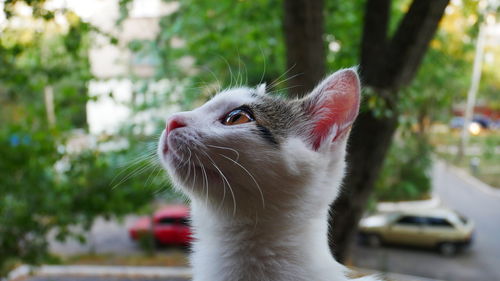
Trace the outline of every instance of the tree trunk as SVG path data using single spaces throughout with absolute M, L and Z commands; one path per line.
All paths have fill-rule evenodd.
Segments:
M 349 168 L 342 193 L 331 207 L 331 227 L 330 232 L 332 251 L 338 260 L 343 262 L 346 257 L 353 237 L 357 229 L 357 225 L 381 168 L 397 125 L 398 116 L 397 112 L 398 90 L 410 83 L 419 67 L 423 57 L 442 17 L 449 0 L 414 0 L 392 38 L 388 38 L 388 28 L 391 0 L 367 0 L 361 50 L 360 74 L 365 88 L 370 88 L 384 101 L 386 106 L 383 110 L 390 110 L 390 117 L 376 117 L 373 111 L 368 109 L 361 113 L 354 125 L 349 142 L 347 159 Z M 284 19 L 283 23 L 287 53 L 288 80 L 290 97 L 301 96 L 312 89 L 324 77 L 326 56 L 323 38 L 323 0 L 284 0 Z
M 401 87 L 406 86 L 412 81 L 433 36 L 443 15 L 449 0 L 414 0 L 392 39 L 387 38 L 387 30 L 390 7 L 390 0 L 368 0 L 366 5 L 364 30 L 361 51 L 361 76 L 365 88 L 371 88 L 379 97 L 385 101 L 386 107 L 382 110 L 389 110 L 390 117 L 376 117 L 373 111 L 368 109 L 360 114 L 355 123 L 349 140 L 347 161 L 350 168 L 344 180 L 343 191 L 332 206 L 331 211 L 330 246 L 336 258 L 341 262 L 345 261 L 359 222 L 368 199 L 373 189 L 397 126 L 398 114 L 397 110 L 398 92 Z
M 372 111 L 361 112 L 355 123 L 349 139 L 347 159 L 348 167 L 341 194 L 330 208 L 330 247 L 334 255 L 340 262 L 344 262 L 348 252 L 352 239 L 355 235 L 358 222 L 361 217 L 376 180 L 382 167 L 383 161 L 392 141 L 392 137 L 397 127 L 397 115 L 395 114 L 388 118 L 378 118 L 374 116 Z
M 284 0 L 284 20 L 283 25 L 286 44 L 287 67 L 288 71 L 287 76 L 290 87 L 289 91 L 289 95 L 293 97 L 301 96 L 312 90 L 315 86 L 325 75 L 325 66 L 326 56 L 323 35 L 323 13 L 324 5 L 323 0 Z

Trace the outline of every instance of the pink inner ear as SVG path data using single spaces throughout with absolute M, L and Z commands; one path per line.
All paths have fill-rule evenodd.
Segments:
M 313 147 L 316 151 L 325 139 L 337 126 L 335 134 L 332 141 L 349 129 L 357 115 L 359 107 L 359 83 L 356 74 L 352 71 L 345 71 L 332 77 L 333 81 L 329 82 L 321 91 L 319 99 L 312 112 L 313 118 L 317 120 L 312 131 L 313 139 Z

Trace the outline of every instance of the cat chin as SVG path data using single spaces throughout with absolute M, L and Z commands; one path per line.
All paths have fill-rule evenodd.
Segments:
M 159 142 L 157 153 L 161 163 L 164 168 L 168 171 L 177 170 L 181 167 L 188 165 L 188 162 L 191 166 L 190 159 L 190 155 L 183 155 L 183 152 L 179 149 L 183 144 L 178 139 L 170 137 L 171 140 L 167 139 L 165 131 L 163 131 L 160 137 Z
M 223 193 L 217 191 L 219 186 L 223 186 L 222 180 L 218 172 L 201 164 L 192 163 L 195 161 L 187 161 L 172 153 L 171 153 L 166 156 L 166 160 L 164 166 L 171 179 L 174 181 L 176 188 L 188 194 L 192 198 L 199 198 L 203 197 L 204 201 L 206 196 L 213 196 L 214 194 Z M 217 185 L 212 184 L 215 182 L 221 182 Z

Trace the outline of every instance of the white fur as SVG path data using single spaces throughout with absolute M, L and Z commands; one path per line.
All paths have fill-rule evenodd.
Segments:
M 235 126 L 226 126 L 220 123 L 221 116 L 240 105 L 251 103 L 257 98 L 251 95 L 251 89 L 242 88 L 223 92 L 201 107 L 193 111 L 176 114 L 188 126 L 172 131 L 168 137 L 163 134 L 160 141 L 159 153 L 165 167 L 169 172 L 176 186 L 190 197 L 195 240 L 191 260 L 194 272 L 194 281 L 333 281 L 350 280 L 346 276 L 350 271 L 333 259 L 328 246 L 328 206 L 336 198 L 344 172 L 346 137 L 335 141 L 324 141 L 317 151 L 312 149 L 304 132 L 297 130 L 276 148 L 250 130 L 252 123 Z M 332 140 L 337 132 L 335 127 L 326 139 Z M 167 142 L 169 153 L 162 153 L 162 147 Z M 375 280 L 370 277 L 363 281 Z

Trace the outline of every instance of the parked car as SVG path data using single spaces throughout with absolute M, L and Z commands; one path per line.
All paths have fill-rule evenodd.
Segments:
M 152 232 L 156 242 L 161 245 L 181 245 L 185 246 L 189 245 L 192 240 L 191 234 L 191 230 L 189 222 L 189 207 L 182 205 L 173 205 L 167 206 L 161 208 L 154 213 L 152 217 L 141 217 L 130 227 L 129 232 L 130 237 L 134 240 L 139 240 L 145 234 Z M 150 223 L 152 219 L 153 224 Z
M 490 119 L 489 118 L 482 115 L 474 115 L 471 121 L 473 123 L 477 123 L 483 129 L 488 129 L 492 126 L 494 122 Z M 462 128 L 464 124 L 464 118 L 462 117 L 454 117 L 450 120 L 449 127 L 453 129 L 462 129 Z
M 434 208 L 430 209 L 424 209 L 406 210 L 381 213 L 371 216 L 365 218 L 360 221 L 359 230 L 361 241 L 370 246 L 378 246 L 383 243 L 392 244 L 400 244 L 435 248 L 440 251 L 443 255 L 453 255 L 471 243 L 473 238 L 473 222 L 465 218 L 452 210 L 444 208 Z

